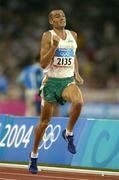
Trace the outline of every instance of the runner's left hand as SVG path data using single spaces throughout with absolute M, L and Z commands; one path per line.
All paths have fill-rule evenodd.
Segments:
M 76 75 L 75 77 L 76 83 L 81 85 L 85 82 L 84 81 L 81 77 L 80 75 Z

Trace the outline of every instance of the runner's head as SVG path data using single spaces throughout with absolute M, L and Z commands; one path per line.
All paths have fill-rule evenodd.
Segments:
M 56 28 L 60 29 L 61 27 L 61 29 L 64 28 L 65 28 L 66 24 L 66 19 L 65 15 L 63 11 L 59 9 L 60 10 L 52 10 L 49 14 L 49 21 L 50 25 L 51 25 L 55 28 Z

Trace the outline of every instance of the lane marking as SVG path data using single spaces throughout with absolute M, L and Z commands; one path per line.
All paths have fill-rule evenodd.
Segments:
M 0 178 L 0 180 L 15 180 L 17 179 L 13 179 L 5 178 Z
M 35 174 L 37 175 L 27 174 L 23 174 L 19 173 L 21 174 L 17 173 L 12 173 L 0 172 L 0 174 L 7 175 L 21 176 L 34 177 L 34 178 L 37 177 L 48 178 L 57 179 L 61 179 L 65 180 L 63 179 L 68 180 L 85 180 L 83 179 L 78 179 L 81 177 L 74 178 L 70 177 L 60 176 L 58 177 L 54 176 L 50 175 L 52 176 L 48 175 L 43 175 L 37 174 L 39 175 Z M 11 179 L 6 179 L 9 180 Z M 84 179 L 87 180 L 89 179 Z
M 81 169 L 67 168 L 50 167 L 44 166 L 38 166 L 38 168 L 41 172 L 41 170 L 49 171 L 53 172 L 51 171 L 57 172 L 61 172 L 70 173 L 68 172 L 72 173 L 76 173 L 89 174 L 100 175 L 104 174 L 102 175 L 115 176 L 119 176 L 119 172 L 108 171 L 94 170 Z M 0 167 L 16 168 L 27 169 L 28 169 L 28 165 L 14 164 L 0 163 Z

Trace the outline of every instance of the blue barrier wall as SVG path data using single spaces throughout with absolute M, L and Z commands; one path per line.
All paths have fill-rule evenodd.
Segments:
M 98 118 L 113 119 L 119 119 L 119 103 L 112 104 L 108 103 L 85 103 L 82 109 L 80 117 L 83 118 L 92 118 L 92 117 L 96 119 Z M 70 103 L 65 103 L 65 105 L 60 107 L 60 113 L 62 117 L 66 117 L 71 105 Z
M 39 152 L 39 163 L 60 164 L 71 165 L 76 166 L 102 168 L 119 169 L 119 120 L 97 119 L 82 119 L 80 118 L 76 125 L 74 130 L 77 153 L 73 155 L 67 151 L 67 146 L 62 137 L 61 134 L 63 130 L 66 126 L 69 118 L 60 118 L 54 117 L 56 118 L 52 118 L 51 122 L 47 128 L 45 134 L 41 143 L 39 147 L 40 151 Z M 38 122 L 39 118 L 35 117 L 27 117 L 0 115 L 0 161 L 26 162 L 28 162 L 28 157 L 33 145 L 33 136 L 34 128 Z

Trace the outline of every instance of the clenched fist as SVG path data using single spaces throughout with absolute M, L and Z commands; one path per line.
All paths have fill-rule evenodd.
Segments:
M 53 36 L 53 46 L 57 47 L 59 43 L 60 39 L 58 36 L 54 35 Z
M 75 80 L 78 85 L 82 85 L 84 82 L 84 81 L 78 73 L 76 76 L 75 74 Z

